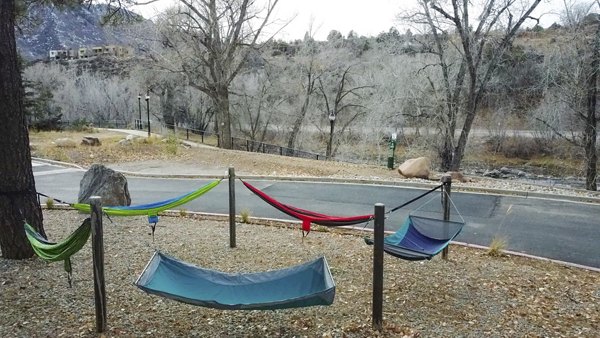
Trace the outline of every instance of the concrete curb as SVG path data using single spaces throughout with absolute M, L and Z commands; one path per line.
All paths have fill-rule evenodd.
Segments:
M 54 160 L 32 157 L 32 160 L 39 161 L 37 162 L 42 162 L 50 164 L 65 166 L 74 168 L 82 170 L 87 170 L 87 169 L 75 164 L 64 162 Z

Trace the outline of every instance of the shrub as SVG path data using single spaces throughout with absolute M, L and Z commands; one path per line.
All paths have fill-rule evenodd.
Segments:
M 251 212 L 249 209 L 245 208 L 240 212 L 241 220 L 241 222 L 246 224 L 250 222 Z
M 178 151 L 178 147 L 179 141 L 175 135 L 171 133 L 165 141 L 166 145 L 165 148 L 168 154 L 176 155 Z
M 51 198 L 47 198 L 46 201 L 46 208 L 49 209 L 54 209 L 55 203 L 53 199 Z
M 494 257 L 498 257 L 503 255 L 503 251 L 506 249 L 507 245 L 507 241 L 505 237 L 503 237 L 495 236 L 492 240 L 489 246 L 489 248 L 487 252 L 488 255 Z

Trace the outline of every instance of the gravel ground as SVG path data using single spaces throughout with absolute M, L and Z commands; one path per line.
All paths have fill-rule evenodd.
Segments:
M 104 220 L 105 270 L 109 329 L 105 336 L 126 337 L 234 337 L 363 337 L 376 336 L 399 337 L 598 337 L 600 330 L 600 285 L 598 273 L 542 261 L 510 256 L 492 257 L 477 249 L 451 246 L 449 260 L 445 261 L 438 257 L 426 262 L 408 262 L 385 255 L 384 306 L 384 331 L 380 333 L 371 329 L 371 308 L 372 248 L 365 245 L 361 236 L 340 231 L 314 231 L 303 240 L 298 229 L 283 225 L 238 224 L 237 229 L 237 249 L 228 248 L 228 223 L 216 219 L 162 216 L 153 243 L 145 217 L 115 218 L 114 223 Z M 337 287 L 334 305 L 272 311 L 222 311 L 188 305 L 146 294 L 132 284 L 156 249 L 201 266 L 231 272 L 265 271 L 294 265 L 324 255 L 328 260 Z M 0 337 L 79 337 L 96 336 L 90 242 L 72 258 L 74 266 L 74 286 L 69 288 L 61 263 L 48 264 L 38 259 L 19 261 L 0 259 Z M 73 211 L 47 210 L 44 214 L 46 231 L 51 239 L 62 239 L 78 226 L 84 216 Z

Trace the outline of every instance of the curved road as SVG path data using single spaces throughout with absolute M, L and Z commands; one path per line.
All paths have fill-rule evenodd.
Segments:
M 456 240 L 462 242 L 487 246 L 496 235 L 506 237 L 509 250 L 593 267 L 600 268 L 600 205 L 552 199 L 453 192 L 452 199 L 467 224 Z M 348 216 L 373 213 L 373 204 L 383 202 L 388 210 L 423 193 L 423 189 L 390 186 L 276 181 L 256 181 L 249 182 L 273 197 L 287 204 L 327 214 Z M 205 179 L 167 179 L 136 177 L 127 177 L 133 204 L 142 204 L 174 197 L 191 191 L 210 181 Z M 79 183 L 84 172 L 80 170 L 61 167 L 34 161 L 34 173 L 37 190 L 61 200 L 75 202 L 79 191 Z M 400 226 L 409 212 L 439 217 L 440 195 L 436 192 L 406 207 L 388 215 L 386 222 L 386 230 L 395 230 Z M 285 219 L 292 219 L 275 209 L 250 192 L 238 181 L 236 185 L 236 206 L 238 214 L 243 209 L 249 209 L 252 216 Z M 224 181 L 206 195 L 183 206 L 186 210 L 228 214 L 228 183 Z M 453 208 L 452 213 L 453 219 L 459 216 Z

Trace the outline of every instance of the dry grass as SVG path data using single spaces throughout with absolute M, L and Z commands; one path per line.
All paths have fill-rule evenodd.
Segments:
M 504 237 L 495 236 L 492 240 L 488 248 L 487 253 L 489 256 L 496 257 L 502 256 L 505 253 L 503 252 L 507 247 L 507 239 Z
M 448 262 L 438 258 L 423 262 L 408 262 L 386 255 L 384 262 L 384 333 L 379 333 L 371 329 L 371 311 L 372 247 L 366 245 L 360 236 L 339 231 L 313 232 L 303 239 L 298 228 L 244 224 L 237 226 L 237 249 L 229 248 L 228 223 L 212 220 L 162 216 L 153 243 L 144 217 L 115 218 L 115 223 L 104 222 L 105 267 L 109 337 L 234 337 L 522 337 L 595 337 L 600 330 L 600 287 L 597 273 L 514 256 L 490 257 L 482 250 L 451 246 Z M 145 294 L 131 285 L 156 248 L 193 264 L 228 272 L 246 272 L 270 270 L 290 266 L 324 255 L 329 262 L 336 285 L 336 298 L 332 306 L 269 311 L 222 311 L 192 306 Z M 21 261 L 0 260 L 0 337 L 95 337 L 95 325 L 90 243 L 73 257 L 75 286 L 69 290 L 61 263 L 48 264 L 36 259 Z M 53 239 L 65 238 L 85 217 L 72 211 L 44 211 L 46 233 Z

